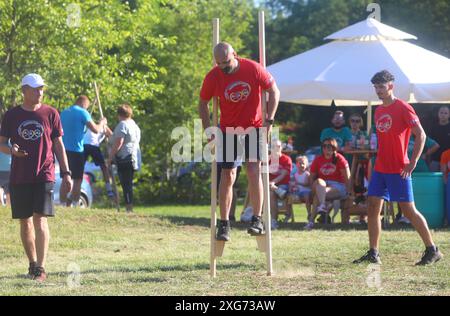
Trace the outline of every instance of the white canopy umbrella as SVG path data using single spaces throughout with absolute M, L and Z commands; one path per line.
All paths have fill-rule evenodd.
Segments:
M 379 101 L 370 81 L 371 77 L 377 72 L 384 69 L 389 70 L 395 77 L 395 96 L 412 103 L 421 102 L 450 102 L 450 59 L 407 42 L 403 39 L 417 39 L 412 35 L 408 34 L 372 19 L 367 19 L 335 33 L 325 38 L 335 40 L 329 43 L 269 66 L 268 69 L 274 77 L 281 92 L 281 101 L 304 104 L 329 106 L 333 99 L 337 106 L 364 105 Z M 369 105 L 368 118 L 368 128 L 370 128 L 371 109 Z

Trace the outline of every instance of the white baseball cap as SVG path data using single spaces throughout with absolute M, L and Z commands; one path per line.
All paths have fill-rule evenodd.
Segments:
M 45 86 L 45 85 L 44 81 L 40 75 L 33 73 L 29 74 L 28 74 L 22 78 L 22 80 L 21 85 L 23 86 L 27 85 L 33 88 L 35 88 Z

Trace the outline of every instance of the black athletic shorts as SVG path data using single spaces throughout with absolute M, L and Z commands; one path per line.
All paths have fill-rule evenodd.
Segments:
M 90 155 L 91 156 L 96 166 L 100 166 L 105 164 L 104 156 L 103 155 L 99 147 L 97 146 L 96 146 L 85 144 L 84 147 L 84 153 L 85 163 L 88 159 Z
M 54 198 L 54 182 L 41 182 L 43 183 L 19 184 L 10 184 L 10 191 L 12 214 L 12 219 L 25 219 L 33 216 L 33 213 L 36 213 L 48 216 L 54 216 L 55 214 L 54 206 L 53 202 Z
M 222 164 L 222 169 L 231 169 L 236 168 L 244 162 L 254 162 L 261 161 L 261 156 L 263 145 L 262 136 L 263 134 L 259 128 L 254 128 L 250 134 L 236 135 L 238 134 L 228 134 L 222 131 L 222 144 L 220 138 L 217 143 L 217 161 Z
M 79 179 L 77 180 L 83 179 L 84 169 L 85 160 L 83 152 L 80 152 L 66 151 L 67 156 L 69 165 L 69 168 L 72 173 L 72 179 Z

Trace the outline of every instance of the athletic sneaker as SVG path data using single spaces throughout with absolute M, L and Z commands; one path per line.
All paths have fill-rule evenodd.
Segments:
M 276 219 L 272 219 L 271 222 L 271 228 L 272 230 L 276 230 L 278 227 L 278 223 Z
M 436 246 L 436 250 L 430 247 L 425 250 L 420 261 L 415 264 L 418 265 L 426 265 L 434 263 L 440 260 L 443 256 L 442 254 Z
M 322 204 L 318 206 L 317 209 L 317 214 L 325 214 L 329 213 L 327 211 L 327 206 L 324 204 Z
M 225 221 L 219 220 L 218 224 L 217 225 L 217 231 L 216 240 L 225 241 L 229 241 L 230 239 L 230 223 L 229 221 Z
M 371 248 L 369 251 L 360 258 L 356 260 L 353 261 L 354 264 L 362 263 L 364 262 L 368 262 L 376 264 L 381 264 L 381 260 L 379 254 L 374 252 Z
M 314 223 L 312 222 L 308 222 L 304 227 L 305 230 L 312 230 L 314 226 Z
M 34 277 L 34 271 L 36 267 L 37 262 L 30 262 L 29 265 L 27 277 L 31 279 Z
M 112 190 L 108 190 L 107 192 L 107 196 L 110 198 L 114 198 L 115 196 L 114 192 Z
M 47 276 L 44 268 L 42 267 L 36 267 L 34 270 L 34 275 L 33 280 L 34 280 L 38 282 L 44 282 L 46 280 Z
M 253 236 L 255 236 L 264 235 L 265 233 L 264 225 L 263 224 L 260 216 L 257 216 L 253 215 L 252 217 L 252 221 L 250 226 L 248 229 L 248 233 Z

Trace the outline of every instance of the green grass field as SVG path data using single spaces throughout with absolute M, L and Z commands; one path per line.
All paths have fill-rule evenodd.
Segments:
M 415 267 L 414 263 L 421 255 L 423 247 L 417 234 L 411 230 L 391 229 L 383 232 L 381 250 L 383 265 L 375 273 L 368 265 L 354 265 L 350 262 L 364 253 L 367 247 L 367 232 L 356 226 L 344 230 L 339 224 L 328 230 L 321 228 L 308 232 L 302 230 L 304 223 L 281 224 L 281 229 L 273 232 L 273 259 L 275 276 L 267 277 L 265 269 L 265 254 L 256 251 L 256 240 L 246 234 L 246 225 L 237 223 L 232 231 L 232 240 L 226 245 L 223 257 L 218 262 L 216 279 L 209 278 L 209 259 L 210 239 L 208 206 L 156 206 L 137 208 L 135 214 L 126 214 L 104 209 L 58 209 L 57 216 L 50 220 L 51 238 L 47 267 L 48 281 L 41 285 L 25 278 L 28 264 L 20 242 L 18 223 L 10 219 L 10 209 L 0 208 L 0 295 L 258 295 L 450 295 L 450 230 L 433 231 L 434 238 L 446 257 L 435 265 L 427 267 Z M 296 206 L 296 221 L 304 221 L 304 210 Z M 79 268 L 80 274 L 74 273 Z

